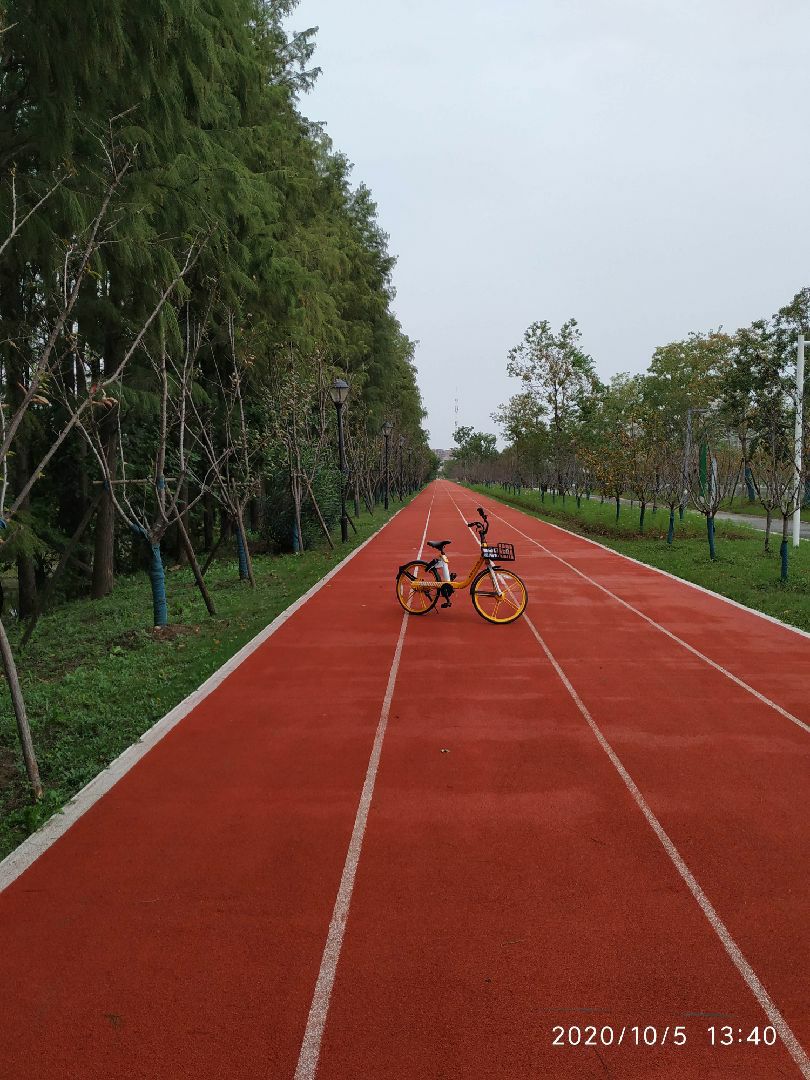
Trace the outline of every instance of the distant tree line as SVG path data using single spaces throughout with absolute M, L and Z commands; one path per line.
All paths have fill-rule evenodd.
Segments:
M 456 433 L 456 449 L 445 474 L 473 481 L 529 487 L 578 502 L 594 493 L 615 501 L 617 521 L 627 498 L 638 507 L 638 531 L 643 532 L 648 508 L 669 507 L 668 542 L 674 542 L 677 519 L 689 504 L 705 515 L 710 556 L 715 557 L 714 521 L 717 511 L 735 497 L 747 504 L 761 504 L 766 516 L 765 549 L 769 549 L 773 519 L 781 521 L 781 578 L 787 579 L 789 523 L 797 507 L 805 501 L 807 470 L 807 414 L 802 425 L 802 463 L 797 475 L 795 467 L 795 369 L 798 334 L 810 326 L 810 289 L 803 289 L 773 316 L 729 334 L 721 329 L 699 334 L 656 348 L 647 371 L 636 375 L 618 374 L 605 385 L 597 376 L 592 358 L 582 350 L 580 329 L 573 318 L 556 331 L 547 321 L 533 323 L 507 358 L 507 371 L 521 380 L 523 388 L 494 414 L 507 445 L 498 452 L 494 436 L 460 427 Z

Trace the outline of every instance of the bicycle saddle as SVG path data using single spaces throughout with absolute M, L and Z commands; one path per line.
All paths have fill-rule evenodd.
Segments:
M 427 545 L 433 548 L 443 554 L 443 550 L 445 546 L 451 543 L 451 540 L 433 541 L 427 540 Z

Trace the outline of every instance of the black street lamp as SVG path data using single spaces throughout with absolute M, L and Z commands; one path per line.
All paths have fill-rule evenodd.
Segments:
M 343 420 L 343 407 L 348 397 L 349 387 L 345 380 L 336 378 L 330 390 L 330 394 L 336 408 L 338 432 L 339 462 L 341 477 L 341 540 L 345 543 L 348 539 L 348 520 L 346 512 L 345 493 L 345 487 L 347 472 L 344 437 Z
M 405 443 L 405 436 L 401 435 L 399 439 L 399 481 L 400 501 L 404 501 L 404 488 L 403 465 L 403 450 Z
M 382 430 L 384 438 L 385 454 L 385 475 L 384 506 L 385 510 L 389 510 L 389 489 L 390 483 L 389 460 L 389 443 L 392 430 L 392 423 L 387 420 L 383 423 Z

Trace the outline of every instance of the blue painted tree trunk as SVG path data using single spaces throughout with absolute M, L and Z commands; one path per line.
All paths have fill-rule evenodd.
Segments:
M 780 560 L 781 564 L 780 569 L 780 577 L 782 581 L 788 581 L 788 543 L 787 539 L 783 538 L 780 545 Z
M 707 529 L 710 557 L 713 561 L 715 558 L 715 523 L 713 515 L 707 515 Z
M 293 522 L 293 552 L 297 554 L 303 550 L 301 542 L 301 539 L 297 523 Z
M 753 474 L 750 466 L 746 463 L 744 474 L 748 500 L 752 503 L 756 501 L 756 490 L 753 483 Z
M 670 508 L 669 524 L 667 538 L 667 544 L 672 545 L 674 539 L 675 525 L 675 514 L 674 507 Z
M 245 546 L 244 537 L 241 526 L 237 522 L 236 532 L 237 550 L 239 565 L 239 575 L 241 580 L 248 580 L 249 575 L 248 570 L 247 555 Z
M 684 504 L 680 504 L 679 509 L 679 519 L 682 523 L 684 519 L 685 508 Z
M 616 521 L 618 524 L 620 513 L 621 504 L 620 501 L 620 497 L 616 495 Z
M 159 542 L 151 542 L 150 576 L 152 592 L 153 610 L 153 626 L 168 626 L 168 610 L 165 583 L 165 577 Z
M 646 504 L 642 502 L 640 505 L 639 530 L 642 534 L 644 530 L 644 522 L 645 516 Z

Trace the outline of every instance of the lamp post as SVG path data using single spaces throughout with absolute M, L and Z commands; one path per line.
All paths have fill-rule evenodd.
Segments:
M 400 501 L 404 501 L 403 467 L 403 449 L 406 441 L 404 435 L 401 435 L 399 439 L 399 483 Z
M 348 539 L 348 520 L 346 512 L 345 491 L 346 475 L 347 471 L 345 451 L 343 421 L 343 407 L 348 397 L 349 387 L 345 380 L 336 378 L 330 390 L 330 395 L 336 408 L 338 432 L 339 464 L 341 475 L 340 491 L 341 495 L 341 540 L 345 543 Z
M 805 346 L 805 337 L 803 333 L 798 336 L 796 371 L 796 397 L 794 439 L 794 462 L 795 504 L 792 525 L 792 537 L 793 547 L 799 547 L 801 536 L 801 509 L 804 503 L 803 464 L 803 420 L 804 388 Z
M 386 511 L 389 509 L 389 489 L 390 483 L 389 460 L 389 443 L 392 430 L 392 423 L 387 420 L 383 423 L 382 430 L 384 438 L 385 455 L 384 459 L 385 463 L 384 507 Z

